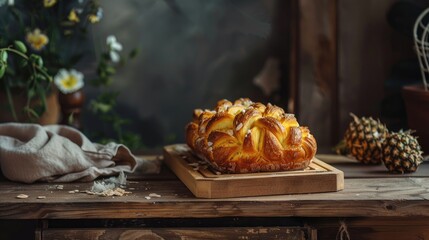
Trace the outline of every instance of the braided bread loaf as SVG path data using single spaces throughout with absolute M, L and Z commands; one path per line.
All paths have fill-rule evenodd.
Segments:
M 224 173 L 244 173 L 270 171 L 297 170 L 306 168 L 310 163 L 316 152 L 317 146 L 315 139 L 306 127 L 300 127 L 293 114 L 286 114 L 282 108 L 269 104 L 255 103 L 248 99 L 239 99 L 232 103 L 227 100 L 219 100 L 215 111 L 196 109 L 194 112 L 193 121 L 186 126 L 186 142 L 195 154 L 207 161 L 218 170 Z

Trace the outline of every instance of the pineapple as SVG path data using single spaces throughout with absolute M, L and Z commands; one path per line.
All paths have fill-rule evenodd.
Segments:
M 401 131 L 400 132 L 394 133 L 389 134 L 384 142 L 383 141 L 382 147 L 383 161 L 386 167 L 390 172 L 403 173 L 408 173 L 415 172 L 420 164 L 423 160 L 421 148 L 416 138 L 417 137 L 412 136 L 410 131 L 405 132 Z
M 381 145 L 387 135 L 388 131 L 385 125 L 381 124 L 377 119 L 377 121 L 370 117 L 368 118 L 363 117 L 359 118 L 355 115 L 351 113 L 353 120 L 346 131 L 345 136 L 346 145 L 349 150 L 351 155 L 361 162 L 367 164 L 381 164 L 382 158 Z

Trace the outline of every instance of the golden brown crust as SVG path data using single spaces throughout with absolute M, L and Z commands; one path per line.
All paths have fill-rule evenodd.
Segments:
M 297 170 L 306 168 L 310 163 L 317 150 L 317 144 L 307 127 L 300 127 L 294 115 L 285 113 L 282 108 L 269 104 L 254 103 L 248 99 L 239 99 L 232 103 L 227 100 L 219 101 L 214 111 L 198 109 L 194 111 L 193 121 L 186 126 L 186 141 L 190 148 L 199 156 L 208 161 L 221 172 L 228 173 L 243 173 L 269 171 Z

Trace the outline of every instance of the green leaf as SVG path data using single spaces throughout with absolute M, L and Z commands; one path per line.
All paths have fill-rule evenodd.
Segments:
M 30 118 L 31 119 L 36 120 L 40 118 L 40 116 L 34 109 L 30 109 L 32 108 L 25 106 L 27 107 L 23 107 L 25 108 L 23 109 L 26 114 L 27 112 L 27 114 Z
M 91 110 L 96 113 L 100 112 L 103 113 L 109 112 L 112 108 L 112 105 L 107 104 L 105 103 L 94 101 L 92 101 L 91 104 Z
M 106 74 L 107 73 L 110 75 L 112 75 L 116 73 L 116 71 L 114 67 L 109 66 L 104 70 L 106 70 Z
M 43 86 L 42 88 L 41 86 L 37 88 L 37 91 L 38 95 L 42 102 L 40 113 L 42 113 L 46 111 L 47 109 L 47 105 L 46 94 L 43 88 Z
M 7 52 L 3 50 L 4 51 L 0 51 L 0 61 L 6 62 L 8 57 L 8 56 Z
M 140 136 L 140 135 L 130 132 L 125 132 L 122 137 L 121 142 L 128 147 L 133 150 L 141 148 L 143 146 L 141 137 Z
M 46 80 L 46 77 L 44 75 L 37 73 L 33 76 L 35 76 L 35 80 L 40 83 L 41 82 Z
M 74 119 L 74 114 L 76 113 L 72 112 L 68 117 L 67 121 L 68 125 L 73 125 Z
M 42 57 L 39 57 L 41 56 L 35 54 L 31 54 L 30 57 L 30 61 L 32 61 L 35 65 L 36 63 L 36 66 L 42 67 L 43 65 L 43 61 Z
M 105 73 L 104 69 L 100 69 L 99 71 L 100 79 L 103 79 L 107 77 L 106 72 Z
M 42 67 L 43 65 L 43 60 L 40 56 L 39 59 L 38 57 L 36 62 L 37 66 Z
M 31 99 L 32 98 L 36 95 L 36 91 L 32 88 L 30 88 L 29 90 L 28 88 L 27 97 L 27 98 Z
M 7 66 L 5 63 L 0 62 L 0 80 L 5 74 L 5 73 Z
M 35 54 L 31 54 L 30 57 L 30 61 L 34 63 L 37 66 L 42 67 L 43 65 L 43 58 L 42 60 L 41 56 Z
M 22 53 L 26 53 L 27 51 L 27 49 L 24 43 L 20 41 L 16 40 L 14 42 L 14 47 L 19 51 Z

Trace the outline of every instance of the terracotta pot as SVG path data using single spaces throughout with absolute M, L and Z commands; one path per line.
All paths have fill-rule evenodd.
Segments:
M 418 136 L 418 140 L 423 149 L 424 153 L 427 154 L 429 153 L 429 91 L 425 91 L 423 85 L 411 85 L 403 87 L 402 92 L 405 102 L 407 112 L 408 124 L 409 128 L 416 131 L 415 135 Z
M 26 105 L 27 100 L 25 92 L 17 89 L 12 90 L 12 96 L 14 107 L 17 117 L 17 119 L 14 118 L 9 108 L 9 105 L 6 94 L 2 91 L 0 91 L 0 122 L 35 122 L 31 118 L 26 115 L 23 110 Z M 47 105 L 47 109 L 36 122 L 42 125 L 54 124 L 58 123 L 60 115 L 60 107 L 58 101 L 58 93 L 56 90 L 52 90 L 52 92 L 46 97 Z M 33 106 L 40 103 L 40 100 L 35 100 L 30 104 Z

